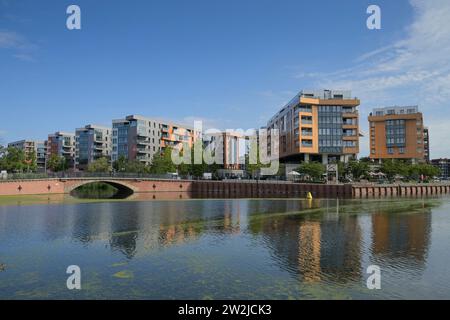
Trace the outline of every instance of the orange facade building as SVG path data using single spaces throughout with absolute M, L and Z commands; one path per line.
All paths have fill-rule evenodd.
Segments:
M 191 147 L 200 136 L 200 132 L 195 132 L 194 128 L 188 126 L 175 124 L 164 120 L 144 117 L 137 115 L 131 115 L 123 119 L 113 120 L 112 139 L 112 162 L 117 161 L 120 157 L 124 157 L 129 160 L 137 160 L 148 165 L 151 164 L 153 157 L 168 148 L 181 149 L 185 142 Z
M 351 97 L 351 91 L 324 90 L 320 91 L 302 91 L 276 114 L 267 124 L 268 134 L 268 149 L 270 150 L 271 140 L 270 129 L 279 129 L 279 155 L 281 160 L 285 162 L 296 161 L 318 161 L 324 163 L 339 161 L 345 162 L 356 157 L 359 152 L 359 115 L 357 107 L 361 104 L 359 99 Z
M 424 127 L 423 120 L 423 115 L 419 111 L 417 106 L 407 106 L 405 107 L 390 107 L 374 109 L 372 113 L 368 116 L 370 131 L 370 158 L 377 161 L 384 159 L 398 159 L 409 160 L 414 163 L 427 161 L 429 158 L 429 142 L 428 129 Z

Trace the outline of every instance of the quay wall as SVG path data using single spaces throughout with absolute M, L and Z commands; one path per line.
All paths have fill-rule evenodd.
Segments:
M 397 196 L 420 196 L 444 194 L 450 194 L 450 184 L 415 184 L 381 185 L 342 184 L 338 185 L 312 184 L 304 184 L 279 181 L 241 181 L 237 180 L 223 181 L 169 180 L 116 178 L 112 179 L 98 178 L 69 178 L 67 179 L 50 179 L 28 180 L 0 181 L 0 196 L 51 194 L 68 194 L 81 185 L 99 181 L 109 183 L 113 185 L 130 189 L 135 193 L 162 192 L 187 192 L 201 194 L 207 197 L 231 197 L 305 197 L 309 191 L 316 198 L 355 198 Z
M 423 196 L 445 194 L 450 194 L 450 184 L 399 184 L 397 185 L 352 185 L 353 195 L 354 198 L 374 197 L 395 196 Z

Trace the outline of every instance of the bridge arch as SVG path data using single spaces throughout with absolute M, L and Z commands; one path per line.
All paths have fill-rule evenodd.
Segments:
M 84 180 L 82 181 L 78 180 L 73 183 L 66 184 L 66 192 L 74 196 L 74 192 L 79 188 L 91 184 L 98 183 L 102 183 L 110 185 L 118 190 L 114 197 L 122 199 L 127 198 L 134 194 L 134 193 L 138 191 L 135 187 L 125 182 L 118 180 L 96 179 L 91 180 Z

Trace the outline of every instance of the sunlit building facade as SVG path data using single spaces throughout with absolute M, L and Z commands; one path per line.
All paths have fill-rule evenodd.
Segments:
M 75 148 L 75 160 L 77 169 L 81 170 L 85 170 L 88 168 L 89 164 L 100 158 L 106 158 L 109 162 L 111 158 L 112 140 L 112 130 L 111 128 L 93 125 L 88 125 L 83 128 L 76 129 L 75 138 L 76 145 Z
M 47 141 L 25 140 L 18 141 L 12 142 L 8 144 L 8 147 L 13 147 L 23 151 L 28 157 L 34 151 L 36 158 L 36 162 L 38 171 L 44 171 L 46 166 L 47 148 Z
M 75 159 L 75 134 L 66 132 L 62 132 L 58 131 L 48 136 L 47 149 L 47 160 L 54 155 L 60 157 L 64 157 L 66 161 L 66 167 L 70 169 L 74 169 Z
M 440 170 L 440 176 L 439 174 L 440 179 L 444 180 L 448 180 L 450 177 L 450 159 L 444 158 L 438 158 L 440 159 L 435 159 L 431 160 L 431 164 L 436 167 Z
M 319 91 L 302 91 L 298 94 L 274 116 L 269 120 L 267 127 L 269 135 L 268 140 L 268 149 L 271 150 L 271 138 L 270 133 L 272 129 L 279 129 L 279 147 L 280 161 L 285 162 L 317 161 L 325 164 L 338 161 L 347 162 L 352 158 L 356 158 L 359 151 L 359 116 L 358 107 L 361 101 L 351 96 L 351 91 L 325 90 Z
M 377 108 L 368 116 L 370 131 L 370 158 L 376 161 L 380 161 L 384 159 L 397 159 L 408 160 L 414 163 L 429 161 L 429 134 L 428 129 L 424 127 L 423 115 L 419 110 L 418 106 L 410 106 L 396 107 Z
M 194 129 L 188 126 L 175 124 L 167 121 L 134 115 L 130 115 L 123 119 L 113 120 L 112 141 L 112 162 L 116 161 L 121 157 L 131 160 L 137 160 L 146 164 L 150 164 L 154 156 L 169 147 L 174 148 L 181 149 L 185 142 L 191 147 L 198 137 L 198 133 L 194 133 Z

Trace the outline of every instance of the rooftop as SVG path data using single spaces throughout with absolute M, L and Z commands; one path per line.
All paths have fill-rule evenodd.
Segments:
M 378 108 L 374 108 L 372 113 L 369 115 L 378 116 L 393 115 L 412 114 L 419 113 L 419 108 L 416 104 L 416 106 L 394 106 Z

